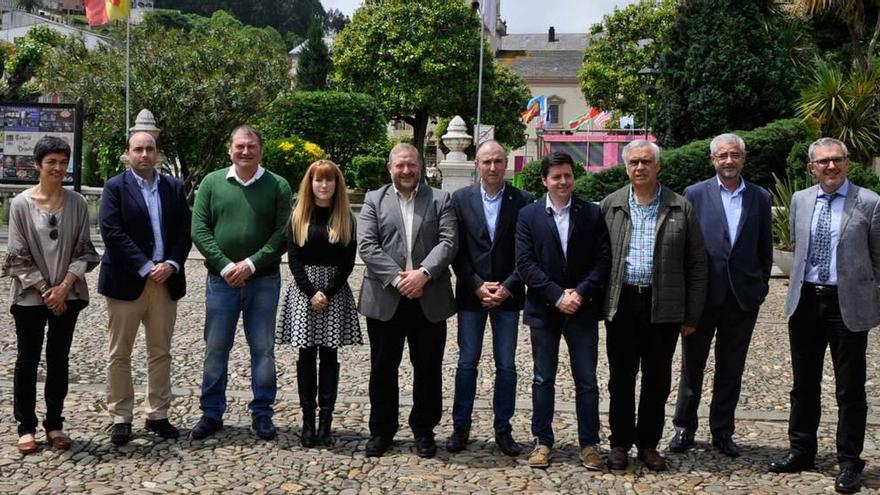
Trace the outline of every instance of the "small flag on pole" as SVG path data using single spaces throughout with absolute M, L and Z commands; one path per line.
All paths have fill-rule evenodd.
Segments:
M 594 106 L 590 111 L 568 122 L 568 124 L 571 130 L 577 130 L 583 126 L 588 122 L 599 114 L 599 110 Z
M 539 95 L 530 99 L 526 106 L 526 110 L 521 113 L 522 120 L 524 124 L 527 124 L 537 116 L 542 114 L 542 121 L 546 111 L 545 109 L 546 105 L 546 99 L 544 95 Z
M 607 122 L 611 120 L 612 115 L 611 111 L 605 111 L 598 115 L 593 119 L 593 126 L 600 129 L 604 127 Z
M 130 0 L 84 0 L 83 2 L 90 27 L 100 26 L 108 23 L 113 20 L 125 18 L 130 15 Z

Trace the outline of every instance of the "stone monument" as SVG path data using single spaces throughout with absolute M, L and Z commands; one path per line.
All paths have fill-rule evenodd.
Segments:
M 438 166 L 443 176 L 442 189 L 450 192 L 473 184 L 475 168 L 473 162 L 468 159 L 464 151 L 473 143 L 473 137 L 467 133 L 466 124 L 460 116 L 455 116 L 449 123 L 446 134 L 441 137 L 443 143 L 450 151 Z

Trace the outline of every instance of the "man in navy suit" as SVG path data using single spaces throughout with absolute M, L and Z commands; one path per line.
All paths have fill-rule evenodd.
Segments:
M 683 195 L 692 204 L 699 221 L 708 259 L 708 294 L 702 317 L 694 333 L 682 338 L 682 367 L 674 419 L 675 435 L 669 445 L 671 452 L 683 452 L 692 446 L 698 424 L 697 411 L 701 397 L 705 366 L 712 342 L 715 337 L 715 368 L 709 422 L 713 446 L 729 457 L 739 457 L 739 449 L 733 439 L 735 410 L 739 399 L 743 371 L 751 338 L 761 304 L 768 292 L 772 261 L 772 222 L 770 194 L 762 187 L 744 180 L 741 175 L 746 159 L 746 145 L 736 134 L 721 134 L 710 142 L 711 159 L 717 172 L 716 176 L 686 188 Z
M 541 166 L 542 182 L 548 191 L 545 197 L 523 208 L 520 212 L 516 232 L 516 264 L 520 277 L 528 288 L 523 319 L 530 326 L 534 371 L 532 391 L 533 412 L 531 428 L 537 443 L 529 457 L 529 465 L 534 468 L 549 467 L 554 439 L 552 427 L 556 376 L 560 338 L 564 336 L 569 351 L 576 392 L 575 396 L 581 462 L 589 470 L 601 470 L 603 466 L 597 447 L 599 440 L 598 394 L 596 374 L 598 338 L 598 320 L 601 316 L 605 287 L 611 268 L 611 250 L 607 228 L 598 206 L 573 196 L 573 159 L 568 154 L 556 152 L 544 157 Z
M 453 433 L 447 443 L 447 451 L 458 452 L 464 449 L 469 438 L 473 405 L 476 391 L 477 369 L 482 349 L 486 320 L 491 320 L 495 376 L 493 398 L 495 441 L 502 453 L 511 456 L 518 456 L 522 451 L 512 437 L 510 421 L 515 408 L 517 376 L 515 358 L 520 310 L 524 302 L 524 287 L 516 271 L 514 241 L 518 211 L 533 200 L 531 195 L 503 181 L 508 159 L 498 141 L 490 140 L 481 144 L 477 151 L 475 163 L 479 179 L 474 185 L 462 188 L 453 194 L 452 201 L 458 220 L 459 249 L 453 265 L 456 276 L 456 299 L 458 311 L 458 333 L 459 357 L 456 372 L 453 411 Z
M 144 323 L 148 366 L 148 384 L 146 394 L 146 429 L 164 438 L 177 438 L 180 432 L 168 420 L 171 397 L 170 367 L 171 363 L 170 346 L 176 318 L 176 303 L 186 292 L 184 265 L 191 246 L 190 229 L 190 212 L 182 183 L 173 177 L 159 173 L 155 168 L 159 158 L 155 138 L 147 132 L 135 132 L 129 139 L 126 156 L 130 169 L 108 180 L 103 190 L 100 212 L 100 227 L 105 246 L 99 275 L 98 292 L 106 297 L 109 316 L 109 349 L 107 403 L 113 423 L 110 433 L 111 442 L 122 446 L 131 440 L 134 398 L 131 371 L 131 353 L 140 324 Z

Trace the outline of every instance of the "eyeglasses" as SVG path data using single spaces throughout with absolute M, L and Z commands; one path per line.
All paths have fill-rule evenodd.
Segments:
M 711 155 L 716 159 L 720 161 L 726 161 L 728 158 L 732 160 L 737 161 L 743 158 L 744 154 L 737 152 L 730 152 L 726 153 L 718 154 Z
M 832 163 L 836 164 L 836 165 L 845 163 L 848 157 L 838 156 L 836 157 L 829 157 L 816 160 L 812 161 L 812 163 L 821 167 L 826 167 Z
M 50 216 L 48 223 L 51 228 L 52 226 L 52 230 L 50 230 L 49 235 L 50 239 L 54 241 L 58 239 L 59 235 L 58 228 L 57 229 L 58 221 L 57 217 L 54 214 Z

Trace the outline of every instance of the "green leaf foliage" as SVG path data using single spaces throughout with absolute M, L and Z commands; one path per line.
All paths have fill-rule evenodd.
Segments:
M 156 0 L 156 8 L 179 10 L 184 13 L 192 13 L 204 16 L 210 16 L 220 9 L 226 11 L 245 24 L 258 27 L 271 27 L 278 31 L 288 41 L 305 38 L 310 25 L 315 17 L 322 20 L 327 16 L 319 0 L 250 0 L 246 1 L 234 0 Z M 287 45 L 292 48 L 292 43 Z
M 424 145 L 427 124 L 430 117 L 455 115 L 470 105 L 475 106 L 479 52 L 479 19 L 465 2 L 442 0 L 384 0 L 366 2 L 355 12 L 351 22 L 336 38 L 332 54 L 334 69 L 332 81 L 340 89 L 367 93 L 376 99 L 388 117 L 404 120 L 414 128 L 415 146 L 421 150 Z M 491 57 L 487 57 L 485 67 L 491 67 Z
M 630 183 L 626 171 L 625 166 L 620 165 L 595 173 L 588 173 L 576 180 L 575 185 L 574 194 L 583 199 L 589 201 L 598 202 L 624 185 Z
M 344 168 L 349 164 L 354 156 L 360 154 L 369 154 L 372 149 L 383 146 L 387 143 L 385 119 L 375 99 L 366 94 L 329 91 L 315 91 L 313 92 L 282 92 L 272 102 L 265 111 L 262 127 L 268 137 L 278 137 L 296 135 L 321 146 L 337 164 Z
M 662 57 L 660 67 L 661 86 L 657 99 L 655 130 L 662 143 L 668 146 L 679 146 L 693 140 L 710 137 L 730 129 L 752 129 L 779 118 L 792 115 L 792 103 L 796 95 L 796 73 L 780 32 L 774 27 L 782 20 L 766 0 L 692 0 L 681 4 L 668 38 L 670 47 Z
M 362 191 L 368 191 L 377 189 L 388 182 L 389 178 L 386 166 L 386 158 L 381 156 L 355 156 L 346 171 L 350 187 L 356 188 Z
M 589 43 L 584 52 L 584 62 L 579 74 L 580 86 L 587 102 L 595 106 L 600 99 L 605 99 L 606 107 L 618 110 L 623 114 L 634 113 L 641 115 L 643 111 L 646 86 L 652 88 L 657 84 L 656 80 L 643 80 L 637 74 L 640 69 L 657 67 L 661 56 L 668 46 L 667 37 L 676 13 L 676 0 L 643 0 L 605 16 L 600 24 L 593 26 Z
M 323 30 L 320 22 L 316 19 L 309 28 L 308 37 L 299 56 L 296 71 L 296 89 L 302 91 L 327 90 L 327 80 L 331 67 L 331 62 L 328 49 L 323 40 Z
M 241 124 L 256 121 L 258 115 L 287 84 L 288 59 L 283 42 L 275 29 L 260 29 L 244 25 L 224 12 L 217 12 L 210 18 L 199 18 L 191 30 L 169 29 L 149 19 L 132 29 L 131 64 L 131 101 L 132 119 L 141 108 L 148 108 L 154 113 L 162 130 L 158 145 L 172 163 L 179 162 L 179 174 L 190 192 L 207 172 L 228 165 L 227 139 L 232 129 Z M 39 76 L 43 89 L 60 93 L 70 100 L 82 97 L 85 113 L 85 136 L 90 142 L 123 149 L 125 136 L 125 57 L 122 47 L 108 46 L 89 51 L 79 39 L 68 38 L 52 52 L 51 59 Z
M 40 95 L 39 85 L 34 79 L 35 74 L 44 67 L 49 59 L 52 48 L 61 44 L 63 37 L 46 26 L 38 26 L 29 30 L 27 34 L 11 43 L 0 42 L 0 67 L 2 71 L 0 78 L 0 101 L 35 101 Z

